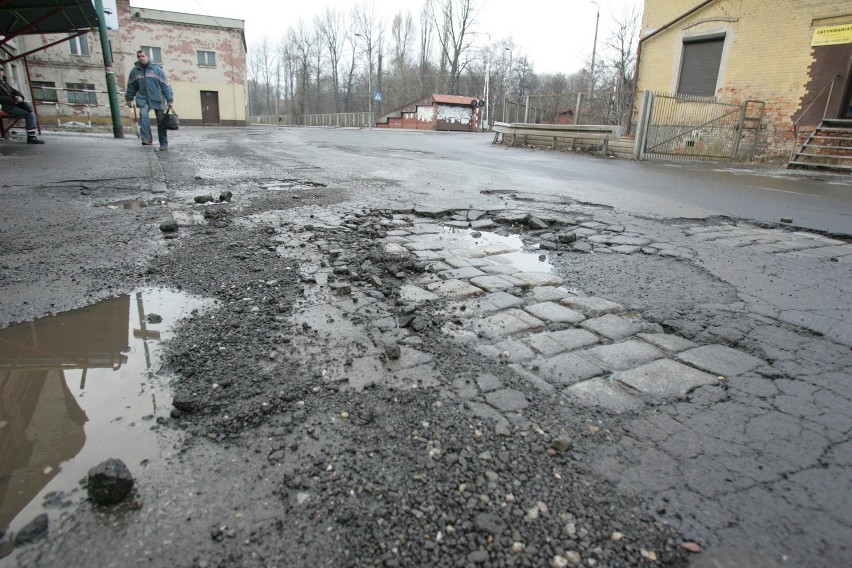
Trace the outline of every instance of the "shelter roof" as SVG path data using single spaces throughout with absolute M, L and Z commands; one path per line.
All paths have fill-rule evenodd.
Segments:
M 98 18 L 91 0 L 0 0 L 0 34 L 7 39 L 20 35 L 31 34 L 63 33 L 98 28 Z
M 473 101 L 477 100 L 475 97 L 451 95 L 433 94 L 432 97 L 434 102 L 441 104 L 451 104 L 471 106 Z

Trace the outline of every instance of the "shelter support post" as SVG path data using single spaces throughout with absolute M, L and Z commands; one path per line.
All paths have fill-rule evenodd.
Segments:
M 103 56 L 107 89 L 110 103 L 111 115 L 114 137 L 117 138 L 124 138 L 123 128 L 121 114 L 118 97 L 116 81 L 112 63 L 112 54 L 108 38 L 103 6 L 103 0 L 94 0 L 96 10 L 98 17 L 98 25 Z

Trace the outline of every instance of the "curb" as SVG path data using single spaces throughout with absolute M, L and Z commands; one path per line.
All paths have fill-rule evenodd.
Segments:
M 167 193 L 166 179 L 165 172 L 161 164 L 154 151 L 153 150 L 148 152 L 148 162 L 150 173 L 149 178 L 151 186 L 151 192 L 157 194 Z

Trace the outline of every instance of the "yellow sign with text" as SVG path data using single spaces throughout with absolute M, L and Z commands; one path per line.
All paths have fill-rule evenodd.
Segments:
M 819 46 L 836 45 L 852 43 L 852 24 L 845 24 L 843 25 L 819 27 L 815 29 L 812 39 L 811 46 L 814 47 Z

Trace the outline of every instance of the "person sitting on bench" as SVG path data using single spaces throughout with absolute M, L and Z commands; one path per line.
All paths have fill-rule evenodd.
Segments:
M 25 100 L 24 95 L 9 85 L 6 81 L 4 65 L 0 64 L 0 105 L 2 105 L 2 111 L 7 113 L 13 117 L 25 119 L 28 144 L 44 144 L 45 142 L 37 137 L 37 126 L 35 113 L 30 105 Z

